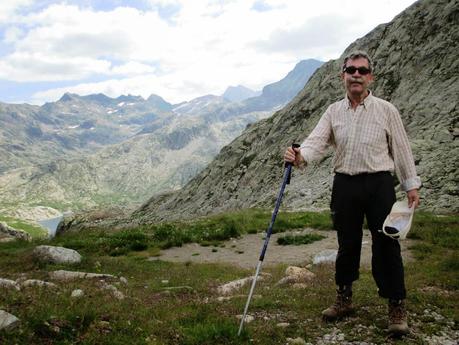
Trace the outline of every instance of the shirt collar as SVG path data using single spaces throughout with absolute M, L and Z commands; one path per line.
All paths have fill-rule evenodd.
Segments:
M 361 105 L 366 109 L 368 105 L 372 102 L 373 96 L 371 90 L 368 90 L 368 94 L 363 100 L 360 104 Z M 352 106 L 351 102 L 349 98 L 346 93 L 345 99 L 347 103 L 347 109 L 351 109 L 352 107 Z

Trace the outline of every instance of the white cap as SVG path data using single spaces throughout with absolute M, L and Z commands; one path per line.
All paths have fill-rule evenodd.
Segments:
M 411 227 L 415 206 L 414 202 L 411 208 L 408 207 L 408 203 L 405 199 L 404 201 L 399 201 L 394 203 L 392 207 L 391 211 L 384 221 L 382 232 L 386 235 L 395 239 L 405 239 Z

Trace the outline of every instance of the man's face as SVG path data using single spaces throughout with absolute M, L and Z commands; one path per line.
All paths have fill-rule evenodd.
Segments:
M 368 61 L 364 58 L 358 58 L 351 60 L 346 61 L 346 71 L 342 72 L 342 76 L 345 86 L 347 92 L 349 96 L 363 96 L 367 94 L 367 90 L 368 86 L 373 80 L 373 76 L 371 71 L 365 75 L 365 69 L 369 70 L 369 66 Z M 363 72 L 362 74 L 359 70 L 359 67 Z M 363 70 L 360 68 L 364 68 Z

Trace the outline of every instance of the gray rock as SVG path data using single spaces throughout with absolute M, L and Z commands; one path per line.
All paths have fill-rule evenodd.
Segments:
M 125 297 L 126 296 L 113 285 L 109 284 L 104 284 L 102 288 L 111 292 L 112 296 L 119 300 L 123 300 Z
M 293 266 L 289 266 L 286 270 L 285 272 L 286 276 L 281 279 L 277 284 L 278 285 L 291 284 L 302 284 L 308 282 L 310 282 L 313 278 L 314 280 L 315 275 L 314 273 L 305 268 Z
M 53 283 L 35 279 L 29 279 L 22 282 L 21 281 L 21 286 L 26 288 L 27 287 L 39 287 L 50 288 L 54 289 L 57 288 L 57 285 Z
M 109 274 L 104 274 L 92 273 L 72 271 L 60 270 L 49 272 L 50 279 L 51 278 L 57 280 L 63 281 L 67 281 L 79 279 L 96 279 L 109 280 L 113 280 L 118 279 L 114 276 Z
M 84 296 L 84 291 L 80 289 L 77 289 L 72 291 L 71 296 L 73 298 L 80 298 Z
M 4 330 L 8 331 L 13 329 L 17 327 L 20 323 L 20 320 L 15 316 L 3 310 L 0 310 L 0 330 Z
M 248 277 L 229 282 L 220 286 L 217 288 L 217 292 L 221 295 L 229 295 L 235 292 L 244 286 L 252 282 L 254 278 L 253 276 L 249 277 Z M 263 279 L 261 275 L 259 276 L 258 276 L 257 280 L 261 280 Z
M 33 252 L 34 256 L 39 260 L 43 262 L 46 262 L 62 264 L 73 264 L 80 263 L 82 258 L 80 254 L 76 251 L 72 249 L 68 249 L 63 247 L 49 246 L 45 245 L 41 245 L 36 247 Z
M 313 260 L 313 264 L 334 264 L 336 260 L 337 252 L 337 250 L 325 250 L 321 252 L 314 256 Z
M 20 288 L 19 284 L 15 281 L 8 279 L 0 278 L 0 287 L 5 288 L 18 290 L 19 292 Z

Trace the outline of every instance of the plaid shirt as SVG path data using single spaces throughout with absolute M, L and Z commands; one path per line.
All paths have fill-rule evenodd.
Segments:
M 421 187 L 421 182 L 416 173 L 412 151 L 398 110 L 390 103 L 374 96 L 370 93 L 356 109 L 352 109 L 350 101 L 347 97 L 329 106 L 317 125 L 301 146 L 301 154 L 307 163 L 322 158 L 331 144 L 335 148 L 334 165 L 334 171 L 350 175 L 383 171 L 395 171 L 399 179 L 402 191 L 407 191 Z

